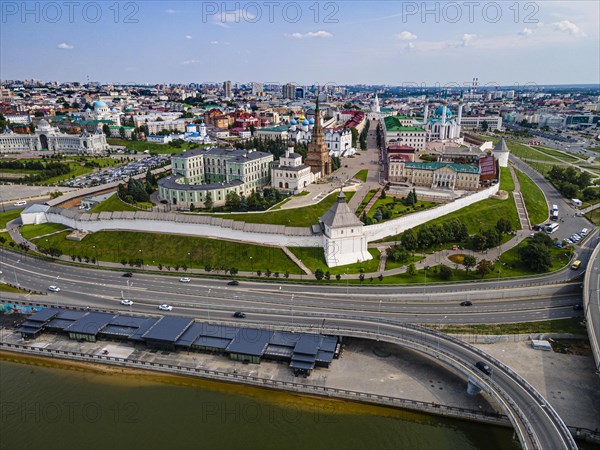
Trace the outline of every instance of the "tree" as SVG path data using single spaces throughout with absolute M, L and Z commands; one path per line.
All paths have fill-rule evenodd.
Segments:
M 439 266 L 439 275 L 442 280 L 448 280 L 452 277 L 453 273 L 451 268 L 443 264 Z
M 315 272 L 315 278 L 318 280 L 322 280 L 324 276 L 323 270 L 319 268 Z
M 485 236 L 485 244 L 486 248 L 491 248 L 500 245 L 502 238 L 500 232 L 499 234 L 496 228 L 491 228 L 487 230 L 482 234 Z
M 109 125 L 105 124 L 102 125 L 102 130 L 104 134 L 108 137 L 112 136 L 111 135 L 111 133 Z
M 204 202 L 204 205 L 205 209 L 210 210 L 213 208 L 213 201 L 210 193 L 209 191 L 206 195 Z
M 381 221 L 383 217 L 382 212 L 380 208 L 377 208 L 374 215 L 373 214 L 373 219 L 379 222 Z
M 324 275 L 324 277 L 326 280 L 330 280 L 331 276 L 330 271 L 326 271 Z
M 552 265 L 551 253 L 549 248 L 545 245 L 538 242 L 530 241 L 526 246 L 519 249 L 519 255 L 524 266 L 535 272 L 545 272 L 549 270 Z
M 477 235 L 472 236 L 471 240 L 473 248 L 476 251 L 480 251 L 486 248 L 486 238 L 484 235 L 480 234 L 475 234 Z
M 486 275 L 492 272 L 494 268 L 494 264 L 490 261 L 485 259 L 481 259 L 483 260 L 480 260 L 477 266 L 477 273 L 481 275 L 483 277 L 482 278 Z
M 477 262 L 476 258 L 474 256 L 470 255 L 465 255 L 464 257 L 463 264 L 467 273 L 468 273 L 470 269 L 476 266 Z
M 418 242 L 414 232 L 413 229 L 407 229 L 401 236 L 401 241 L 403 246 L 409 251 L 414 251 L 417 247 Z
M 336 274 L 335 277 L 337 281 L 340 281 L 341 277 L 341 276 L 340 274 Z
M 355 148 L 356 148 L 356 146 L 358 138 L 358 132 L 355 127 L 351 128 L 352 138 L 352 147 Z
M 484 132 L 488 131 L 489 127 L 489 122 L 488 124 L 487 120 L 484 120 L 481 125 L 481 127 Z
M 512 225 L 511 221 L 506 218 L 500 218 L 497 222 L 495 227 L 499 234 L 506 234 L 511 232 L 512 230 Z
M 226 195 L 226 199 L 225 206 L 228 208 L 232 211 L 236 211 L 240 210 L 241 203 L 241 199 L 239 195 L 235 192 L 230 192 Z
M 236 267 L 232 267 L 229 269 L 229 273 L 232 275 L 236 275 L 238 273 L 238 269 Z
M 407 269 L 407 274 L 410 276 L 415 276 L 417 272 L 416 269 L 416 267 L 414 263 L 410 263 Z
M 121 139 L 125 139 L 126 135 L 126 133 L 124 127 L 120 127 L 119 130 L 119 134 L 121 138 Z

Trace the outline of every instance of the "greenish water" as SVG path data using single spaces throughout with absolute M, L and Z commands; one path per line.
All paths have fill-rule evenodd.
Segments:
M 100 373 L 93 368 L 0 355 L 0 449 L 324 449 L 486 449 L 519 449 L 510 429 L 471 423 L 346 402 L 299 396 L 242 386 L 157 374 L 121 373 L 116 370 L 110 373 Z

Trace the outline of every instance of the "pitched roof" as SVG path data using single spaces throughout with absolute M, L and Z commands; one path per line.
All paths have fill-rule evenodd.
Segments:
M 333 204 L 331 208 L 321 217 L 321 222 L 331 228 L 342 228 L 354 226 L 363 226 L 362 222 L 358 219 L 352 210 L 351 210 L 346 202 L 344 193 L 340 191 L 337 202 Z
M 498 143 L 494 148 L 494 152 L 509 152 L 509 150 L 505 141 L 504 138 L 501 138 L 501 139 Z

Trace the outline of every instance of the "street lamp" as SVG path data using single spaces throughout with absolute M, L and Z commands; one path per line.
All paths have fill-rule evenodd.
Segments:
M 210 301 L 207 301 L 207 310 L 208 322 L 210 322 Z M 211 290 L 210 288 L 208 291 L 207 297 L 208 299 L 210 298 Z
M 144 270 L 144 266 L 143 255 L 142 249 L 139 250 L 141 260 L 142 270 Z
M 381 318 L 381 309 L 382 301 L 380 298 L 378 309 L 378 315 L 377 334 L 377 341 L 379 341 L 380 328 Z
M 440 335 L 438 334 L 437 350 L 439 354 L 440 351 Z M 441 325 L 443 321 L 444 320 L 448 317 L 446 316 L 445 316 L 439 321 L 438 326 L 438 328 L 441 328 Z M 441 331 L 439 329 L 438 332 L 439 333 L 441 333 Z
M 291 299 L 291 310 L 292 322 L 292 326 L 294 326 L 294 294 L 292 294 Z
M 251 268 L 252 273 L 254 273 L 253 264 L 253 258 L 252 256 L 248 257 L 250 258 Z
M 93 245 L 93 248 L 95 252 L 95 259 L 97 266 L 98 264 L 98 253 L 95 245 Z
M 186 253 L 188 254 L 189 260 L 189 267 L 191 273 L 192 270 L 192 261 L 191 254 L 190 252 Z

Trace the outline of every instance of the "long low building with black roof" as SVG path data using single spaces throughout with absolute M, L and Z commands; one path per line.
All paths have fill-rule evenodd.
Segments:
M 43 332 L 51 332 L 68 335 L 70 339 L 84 340 L 94 342 L 98 339 L 129 342 L 133 344 L 144 345 L 149 349 L 168 351 L 194 351 L 225 355 L 234 361 L 259 364 L 263 359 L 288 363 L 296 375 L 308 375 L 317 367 L 329 367 L 333 359 L 339 355 L 340 346 L 338 337 L 315 334 L 222 325 L 196 321 L 192 318 L 175 316 L 159 316 L 149 317 L 93 311 L 74 310 L 55 307 L 50 307 L 31 314 L 16 331 L 20 333 L 24 339 L 35 339 Z

